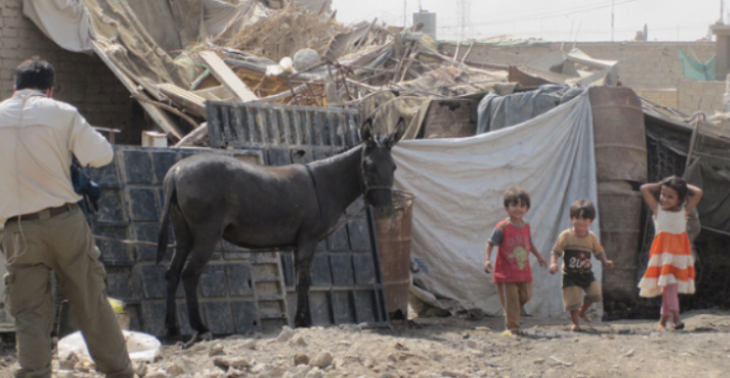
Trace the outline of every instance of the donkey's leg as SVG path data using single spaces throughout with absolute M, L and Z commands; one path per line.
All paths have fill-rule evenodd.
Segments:
M 204 325 L 200 314 L 197 293 L 197 288 L 203 271 L 210 259 L 216 244 L 220 238 L 220 233 L 217 232 L 201 233 L 196 234 L 193 247 L 188 261 L 182 273 L 182 279 L 185 292 L 190 324 L 194 332 L 192 338 L 185 346 L 191 346 L 199 336 L 208 340 L 211 336 L 208 328 Z
M 186 223 L 177 209 L 173 208 L 171 211 L 171 216 L 176 238 L 176 246 L 174 255 L 165 275 L 167 282 L 167 303 L 165 324 L 167 329 L 167 337 L 171 339 L 177 338 L 180 334 L 180 330 L 177 317 L 176 294 L 182 271 L 191 248 L 192 242 L 191 235 Z
M 311 267 L 314 257 L 317 241 L 300 241 L 296 253 L 295 270 L 297 278 L 297 284 L 296 288 L 297 296 L 297 308 L 294 320 L 295 327 L 308 327 L 312 325 L 309 300 L 309 292 L 311 284 Z

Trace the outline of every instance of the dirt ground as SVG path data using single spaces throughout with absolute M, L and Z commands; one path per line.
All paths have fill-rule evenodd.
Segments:
M 730 377 L 730 311 L 696 311 L 683 314 L 687 328 L 683 331 L 655 332 L 656 322 L 645 320 L 595 322 L 582 333 L 570 333 L 567 321 L 524 318 L 525 336 L 503 336 L 502 318 L 491 317 L 476 321 L 453 318 L 417 318 L 407 322 L 394 323 L 390 329 L 374 329 L 355 325 L 291 330 L 285 329 L 279 334 L 268 335 L 236 336 L 200 343 L 185 351 L 174 345 L 164 345 L 156 363 L 139 365 L 137 370 L 148 378 L 175 377 L 283 377 L 287 378 L 360 377 L 386 378 L 405 377 L 585 377 Z M 10 377 L 15 352 L 7 344 L 2 356 L 0 377 Z M 59 370 L 59 361 L 54 360 L 54 377 L 98 377 L 92 372 L 76 370 Z

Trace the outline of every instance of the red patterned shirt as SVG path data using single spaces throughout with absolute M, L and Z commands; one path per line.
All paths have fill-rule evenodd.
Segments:
M 508 218 L 498 223 L 489 240 L 491 244 L 498 246 L 498 250 L 494 269 L 493 282 L 496 283 L 532 282 L 532 278 L 529 260 L 529 256 L 531 248 L 531 240 L 530 225 L 524 221 L 522 226 L 517 226 L 511 223 Z

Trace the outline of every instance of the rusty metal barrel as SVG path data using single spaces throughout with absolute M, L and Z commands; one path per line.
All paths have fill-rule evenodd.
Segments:
M 412 206 L 415 195 L 404 191 L 393 190 L 393 199 L 394 211 L 391 217 L 383 219 L 376 220 L 375 224 L 382 271 L 387 310 L 392 319 L 407 319 L 410 281 L 410 268 L 412 221 Z
M 637 95 L 632 89 L 624 87 L 590 87 L 589 92 L 593 122 L 597 181 L 622 180 L 641 182 L 646 182 L 648 173 L 647 153 L 644 116 L 641 103 Z
M 630 304 L 636 299 L 637 291 L 637 260 L 640 243 L 642 197 L 640 193 L 632 190 L 631 185 L 624 181 L 598 182 L 598 190 L 601 242 L 609 259 L 614 261 L 615 266 L 613 270 L 604 269 L 603 278 L 603 291 L 606 303 L 615 302 Z

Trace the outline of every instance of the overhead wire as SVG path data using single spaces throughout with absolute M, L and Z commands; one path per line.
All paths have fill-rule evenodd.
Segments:
M 506 24 L 513 23 L 519 21 L 526 21 L 530 20 L 551 18 L 578 13 L 583 13 L 602 9 L 634 2 L 639 0 L 624 0 L 616 2 L 612 5 L 611 1 L 600 3 L 584 5 L 583 6 L 546 12 L 541 14 L 528 15 L 511 19 L 479 23 L 473 23 L 472 26 L 486 26 Z M 459 25 L 447 25 L 438 27 L 438 29 L 448 29 L 459 28 Z

